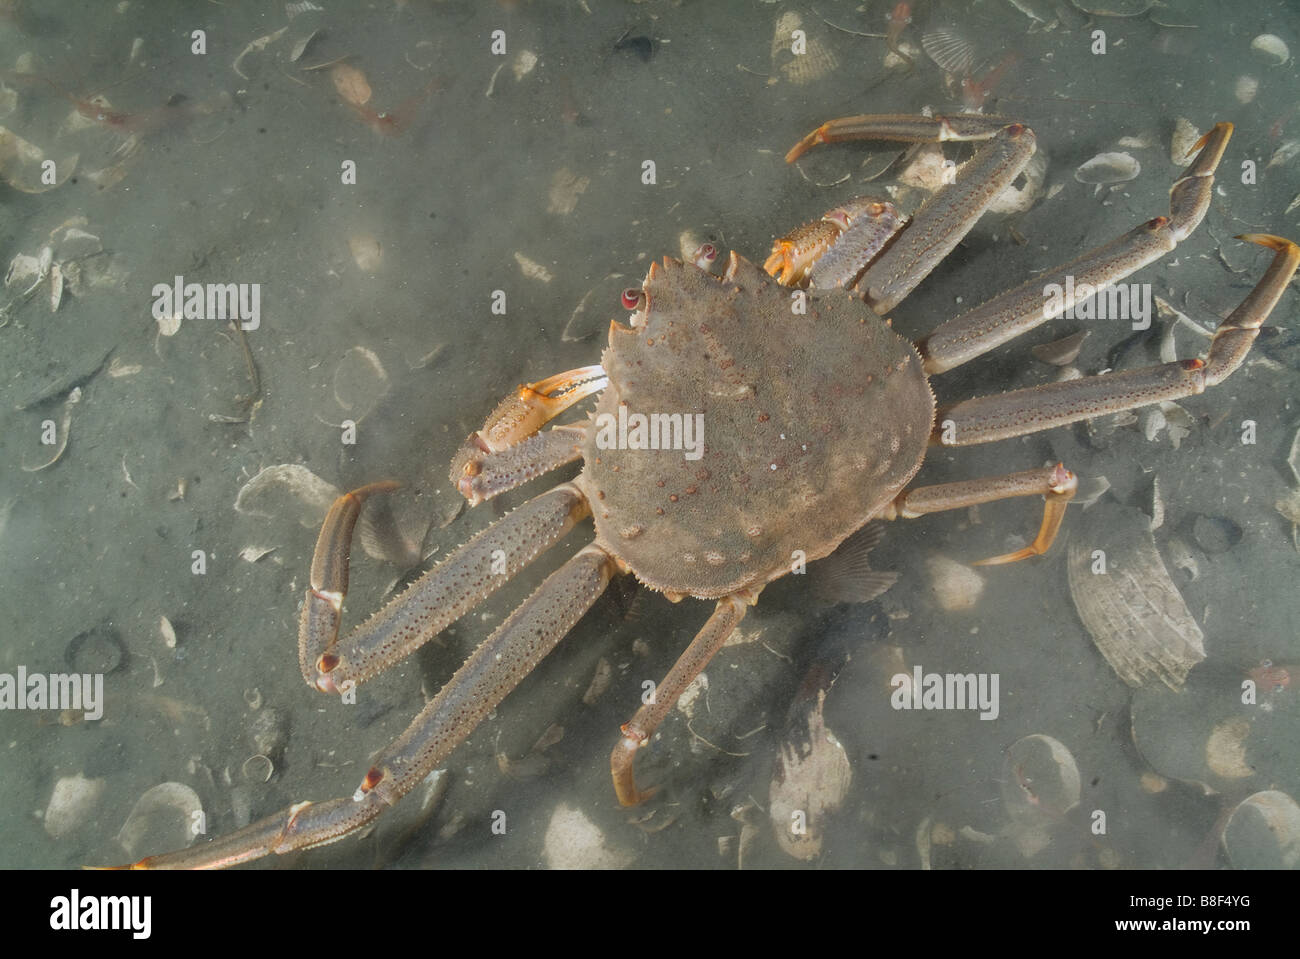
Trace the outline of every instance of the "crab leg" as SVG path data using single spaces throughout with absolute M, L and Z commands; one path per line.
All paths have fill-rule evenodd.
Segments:
M 502 453 L 539 431 L 546 423 L 586 397 L 602 390 L 609 383 L 601 366 L 595 365 L 564 372 L 532 384 L 522 385 L 496 407 L 482 428 L 469 436 L 453 460 L 450 475 L 451 482 L 474 504 L 502 490 L 500 488 L 475 500 L 472 481 L 483 471 L 485 461 L 493 454 Z
M 913 216 L 909 225 L 864 273 L 855 286 L 875 313 L 883 315 L 893 309 L 951 252 L 996 198 L 1015 181 L 1035 152 L 1036 144 L 1034 133 L 1023 125 L 1013 123 L 999 129 L 988 143 L 979 148 L 971 159 L 959 168 L 954 182 L 936 191 Z
M 1248 234 L 1237 237 L 1275 250 L 1275 255 L 1263 278 L 1246 298 L 1216 329 L 1206 360 L 1186 360 L 1038 386 L 960 402 L 938 411 L 932 442 L 953 446 L 973 445 L 1033 433 L 1100 415 L 1195 395 L 1225 379 L 1241 365 L 1260 329 L 1300 266 L 1300 247 L 1288 239 L 1264 234 Z
M 635 784 L 634 761 L 637 750 L 645 745 L 685 690 L 705 668 L 742 619 L 748 606 L 756 600 L 757 593 L 742 592 L 720 598 L 712 615 L 655 690 L 653 700 L 641 707 L 630 721 L 621 727 L 622 738 L 611 754 L 611 771 L 616 792 L 620 803 L 625 806 L 636 805 L 648 799 L 656 792 L 656 787 L 641 792 Z
M 984 303 L 943 324 L 918 344 L 927 373 L 932 375 L 956 367 L 1061 314 L 1085 296 L 1074 296 L 1087 285 L 1095 290 L 1123 279 L 1172 250 L 1200 224 L 1211 200 L 1215 169 L 1224 153 L 1233 128 L 1230 123 L 1219 123 L 1192 148 L 1199 151 L 1196 159 L 1171 188 L 1170 215 L 1154 218 L 1133 230 Z M 1049 299 L 1044 293 L 1051 286 L 1066 294 Z
M 434 771 L 579 620 L 602 593 L 616 568 L 611 557 L 592 543 L 544 581 L 476 650 L 400 736 L 377 756 L 353 796 L 320 803 L 298 802 L 274 815 L 217 840 L 177 852 L 146 858 L 134 868 L 219 868 L 247 862 L 272 853 L 280 854 L 335 842 L 371 822 Z
M 1030 545 L 1016 551 L 980 561 L 973 565 L 992 565 L 1008 563 L 1043 554 L 1049 549 L 1063 520 L 1067 504 L 1074 496 L 1078 486 L 1076 476 L 1059 463 L 1054 467 L 1027 470 L 999 476 L 916 488 L 902 493 L 880 514 L 882 519 L 913 518 L 935 512 L 963 508 L 1013 497 L 1039 494 L 1045 497 L 1044 515 L 1038 534 Z
M 461 494 L 474 506 L 522 484 L 540 475 L 581 458 L 586 429 L 582 426 L 566 425 L 535 434 L 500 452 L 486 453 L 474 461 L 477 473 L 468 468 L 469 462 L 453 463 L 451 478 Z
M 973 114 L 962 114 L 934 117 L 879 114 L 853 116 L 834 119 L 823 124 L 807 135 L 786 154 L 786 163 L 793 163 L 814 146 L 821 144 L 860 140 L 881 140 L 914 143 L 987 140 L 1001 129 L 1016 122 L 1008 118 Z
M 339 506 L 356 494 L 347 494 L 338 501 L 320 535 L 300 627 L 300 664 L 308 684 L 327 692 L 345 691 L 347 683 L 361 683 L 398 662 L 478 604 L 565 535 L 591 511 L 578 487 L 566 483 L 539 495 L 478 533 L 353 631 L 341 645 L 338 638 L 340 611 L 347 584 L 347 564 L 355 511 Z

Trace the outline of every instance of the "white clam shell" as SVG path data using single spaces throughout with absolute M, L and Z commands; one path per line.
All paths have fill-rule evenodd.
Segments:
M 1075 170 L 1075 179 L 1081 183 L 1092 184 L 1106 184 L 1124 182 L 1136 178 L 1141 172 L 1141 165 L 1132 155 L 1124 152 L 1109 152 L 1096 155 Z
M 1272 34 L 1262 34 L 1255 37 L 1251 43 L 1251 50 L 1257 54 L 1271 60 L 1278 65 L 1285 64 L 1290 58 L 1289 48 L 1281 38 Z

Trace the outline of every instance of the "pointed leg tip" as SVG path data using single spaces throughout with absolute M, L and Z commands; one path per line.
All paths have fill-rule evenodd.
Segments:
M 1237 235 L 1233 238 L 1267 247 L 1278 252 L 1288 252 L 1299 249 L 1296 243 L 1284 237 L 1262 233 L 1247 233 Z

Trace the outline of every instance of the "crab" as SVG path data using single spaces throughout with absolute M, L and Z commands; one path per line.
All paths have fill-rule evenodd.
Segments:
M 952 250 L 994 199 L 1014 181 L 1036 150 L 1032 130 L 1005 118 L 964 115 L 945 117 L 859 116 L 829 121 L 808 135 L 786 157 L 792 162 L 814 145 L 845 140 L 974 141 L 975 155 L 909 219 L 884 200 L 859 197 L 778 239 L 763 270 L 733 251 L 721 275 L 668 257 L 652 265 L 641 286 L 624 293 L 630 323 L 613 322 L 601 362 L 520 387 L 504 399 L 453 459 L 450 480 L 473 506 L 567 464 L 582 461 L 578 477 L 545 491 L 478 533 L 345 638 L 339 638 L 352 534 L 366 500 L 398 485 L 376 482 L 337 498 L 320 531 L 300 619 L 299 658 L 304 679 L 317 690 L 344 694 L 399 661 L 470 610 L 590 516 L 592 540 L 542 583 L 471 655 L 397 740 L 377 754 L 353 795 L 323 802 L 301 802 L 221 838 L 143 860 L 139 867 L 221 867 L 334 842 L 365 827 L 435 770 L 584 615 L 616 575 L 630 575 L 675 602 L 688 597 L 714 601 L 712 614 L 646 703 L 624 726 L 610 757 L 615 794 L 624 806 L 643 802 L 655 792 L 637 785 L 633 761 L 679 698 L 736 628 L 765 587 L 801 563 L 828 556 L 869 521 L 919 517 L 1017 496 L 1043 496 L 1045 505 L 1038 534 L 1024 548 L 980 562 L 999 565 L 1046 553 L 1057 533 L 1078 480 L 1063 464 L 941 485 L 910 487 L 930 445 L 959 446 L 986 443 L 1199 393 L 1236 370 L 1300 264 L 1300 246 L 1266 233 L 1240 237 L 1275 251 L 1270 267 L 1241 305 L 1219 325 L 1206 357 L 1087 377 L 936 406 L 929 380 L 1064 312 L 1081 286 L 1114 283 L 1174 248 L 1204 217 L 1232 126 L 1220 122 L 1195 146 L 1196 158 L 1172 186 L 1169 212 L 940 326 L 915 344 L 897 333 L 884 318 Z M 582 399 L 600 394 L 586 422 L 542 428 Z M 1044 300 L 1054 283 L 1068 293 Z

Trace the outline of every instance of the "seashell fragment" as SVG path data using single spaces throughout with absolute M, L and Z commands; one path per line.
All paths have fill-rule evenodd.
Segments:
M 281 464 L 263 469 L 240 489 L 234 504 L 236 511 L 250 515 L 277 518 L 288 515 L 310 530 L 318 528 L 330 506 L 340 493 L 339 489 L 298 464 Z
M 805 29 L 800 14 L 791 11 L 783 14 L 777 20 L 771 45 L 771 55 L 773 66 L 792 84 L 805 85 L 831 73 L 839 67 L 838 60 L 830 49 L 826 47 L 816 33 Z M 800 53 L 794 52 L 794 34 L 795 30 L 804 30 L 806 36 Z
M 998 194 L 988 208 L 990 212 L 1005 214 L 1023 213 L 1032 207 L 1042 194 L 1048 165 L 1048 153 L 1044 150 L 1038 148 L 1025 166 L 1021 175 L 1024 179 L 1023 185 L 1018 187 L 1013 183 Z
M 599 828 L 582 812 L 562 802 L 553 812 L 544 836 L 544 853 L 548 866 L 553 869 L 621 869 L 635 861 L 632 853 L 609 842 Z
M 552 178 L 548 195 L 548 212 L 563 215 L 567 215 L 575 209 L 579 198 L 586 190 L 590 183 L 590 177 L 575 174 L 567 168 L 560 168 Z
M 247 739 L 255 753 L 274 758 L 280 755 L 287 744 L 289 735 L 289 721 L 287 713 L 274 707 L 265 707 L 257 710 L 248 727 Z
M 539 58 L 535 53 L 529 50 L 521 50 L 516 56 L 512 65 L 512 71 L 516 81 L 520 80 L 531 72 L 537 65 Z
M 1235 717 L 1218 724 L 1214 727 L 1205 743 L 1205 763 L 1215 775 L 1227 780 L 1250 778 L 1255 772 L 1247 758 L 1246 743 L 1252 728 L 1249 720 L 1241 717 Z
M 1251 43 L 1251 51 L 1271 61 L 1276 65 L 1284 65 L 1290 58 L 1289 48 L 1286 43 L 1278 36 L 1271 34 L 1262 34 L 1255 37 Z
M 969 567 L 943 556 L 934 556 L 925 561 L 931 588 L 941 608 L 947 611 L 961 611 L 973 608 L 977 603 L 984 587 L 984 580 Z
M 25 193 L 42 193 L 62 184 L 75 172 L 78 158 L 75 154 L 55 162 L 56 182 L 44 183 L 44 163 L 48 158 L 43 150 L 4 127 L 0 125 L 0 180 Z
M 1049 343 L 1035 346 L 1031 348 L 1032 355 L 1043 362 L 1057 366 L 1065 366 L 1071 364 L 1078 356 L 1083 343 L 1091 331 L 1083 330 Z
M 1043 734 L 1034 734 L 1017 740 L 1007 750 L 1001 787 L 1003 800 L 1011 819 L 1019 821 L 1031 821 L 1042 817 L 1059 818 L 1079 803 L 1081 795 L 1081 776 L 1072 754 L 1059 740 Z
M 203 823 L 203 812 L 200 798 L 192 788 L 179 782 L 165 782 L 146 791 L 136 803 L 117 836 L 117 840 L 132 858 L 142 858 L 147 855 L 185 847 L 191 844 L 197 836 Z
M 359 232 L 348 237 L 349 250 L 358 268 L 367 273 L 373 273 L 377 271 L 382 260 L 382 248 L 380 242 L 371 234 L 367 232 Z
M 1288 163 L 1300 153 L 1300 139 L 1294 139 L 1285 142 L 1275 150 L 1266 166 L 1266 170 Z
M 241 775 L 246 781 L 257 784 L 268 783 L 274 773 L 274 764 L 270 758 L 262 754 L 258 754 L 247 758 L 241 766 Z
M 976 52 L 974 44 L 947 26 L 933 29 L 922 35 L 921 44 L 926 54 L 945 72 L 961 77 L 968 75 L 974 64 Z
M 1074 176 L 1079 183 L 1101 185 L 1128 181 L 1137 177 L 1141 171 L 1140 163 L 1130 154 L 1123 152 L 1109 152 L 1096 155 L 1076 169 Z
M 342 99 L 353 106 L 363 106 L 371 100 L 372 92 L 364 73 L 358 68 L 344 62 L 333 64 L 330 70 L 330 74 L 336 90 Z
M 335 401 L 351 420 L 359 423 L 368 415 L 389 391 L 389 378 L 381 361 L 373 351 L 361 346 L 354 346 L 346 352 L 334 371 L 333 384 L 333 393 Z
M 842 804 L 851 784 L 852 770 L 844 747 L 825 726 L 823 713 L 826 691 L 819 689 L 815 705 L 808 712 L 806 728 L 782 741 L 769 791 L 769 811 L 776 839 L 783 851 L 794 858 L 807 861 L 815 859 L 822 852 L 826 818 Z
M 159 630 L 165 646 L 170 649 L 175 649 L 177 645 L 177 637 L 175 629 L 170 620 L 165 616 L 160 616 Z
M 1069 544 L 1067 564 L 1069 588 L 1080 617 L 1102 655 L 1125 683 L 1138 688 L 1157 678 L 1175 691 L 1182 686 L 1191 667 L 1205 658 L 1203 635 L 1161 560 L 1149 528 L 1149 521 L 1140 511 L 1109 505 L 1099 507 L 1091 514 L 1093 535 L 1079 535 Z
M 1266 790 L 1249 796 L 1234 808 L 1223 828 L 1222 844 L 1234 867 L 1241 869 L 1296 869 L 1300 864 L 1300 806 L 1287 794 L 1278 790 Z
M 90 813 L 97 803 L 106 784 L 104 779 L 90 779 L 79 773 L 73 776 L 60 778 L 55 783 L 52 795 L 44 814 L 43 821 L 46 832 L 55 839 L 62 839 L 74 832 L 87 821 Z
M 515 252 L 514 257 L 524 276 L 545 283 L 551 282 L 553 276 L 547 268 L 519 252 Z
M 1244 74 L 1234 82 L 1234 94 L 1239 103 L 1250 104 L 1257 96 L 1260 82 L 1255 78 Z

